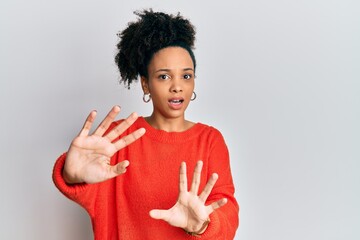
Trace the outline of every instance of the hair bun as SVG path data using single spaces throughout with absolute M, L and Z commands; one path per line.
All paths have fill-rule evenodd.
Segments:
M 115 61 L 119 69 L 121 76 L 121 81 L 129 87 L 133 80 L 137 80 L 138 76 L 139 75 L 147 77 L 147 67 L 154 53 L 165 47 L 172 46 L 181 46 L 188 50 L 193 59 L 195 66 L 195 59 L 191 50 L 194 48 L 195 34 L 195 29 L 189 20 L 183 18 L 179 13 L 176 15 L 167 14 L 162 12 L 155 12 L 151 9 L 147 10 L 133 12 L 140 18 L 135 22 L 130 22 L 127 28 L 119 34 L 120 40 L 117 46 L 119 51 L 115 57 Z

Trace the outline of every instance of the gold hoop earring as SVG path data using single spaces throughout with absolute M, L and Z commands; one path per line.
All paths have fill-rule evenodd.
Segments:
M 146 104 L 147 103 L 151 100 L 151 95 L 149 93 L 145 94 L 145 92 L 143 96 L 143 100 Z M 146 96 L 148 96 L 148 99 L 146 99 Z
M 191 99 L 189 100 L 194 101 L 195 100 L 197 96 L 195 92 L 193 92 L 193 95 Z

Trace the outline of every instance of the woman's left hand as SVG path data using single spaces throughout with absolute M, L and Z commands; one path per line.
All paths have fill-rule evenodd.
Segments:
M 181 163 L 180 171 L 179 194 L 178 200 L 174 206 L 167 210 L 161 210 L 155 209 L 150 211 L 150 216 L 155 219 L 161 219 L 173 226 L 182 228 L 187 232 L 197 234 L 201 234 L 206 230 L 209 219 L 209 215 L 216 209 L 221 207 L 227 203 L 227 199 L 224 198 L 214 202 L 205 207 L 205 203 L 218 178 L 218 174 L 213 173 L 200 195 L 198 195 L 198 192 L 200 184 L 201 174 L 203 163 L 202 161 L 198 161 L 194 171 L 190 192 L 188 191 L 187 182 L 186 165 L 185 161 Z

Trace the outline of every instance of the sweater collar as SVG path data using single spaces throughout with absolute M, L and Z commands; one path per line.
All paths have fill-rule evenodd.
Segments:
M 153 127 L 152 127 L 142 116 L 137 119 L 136 123 L 136 127 L 139 128 L 145 128 L 146 130 L 145 136 L 147 136 L 152 139 L 160 142 L 175 143 L 185 142 L 200 135 L 202 131 L 206 128 L 206 125 L 200 123 L 196 123 L 195 125 L 188 129 L 184 131 L 180 132 L 169 132 L 162 130 L 157 129 Z

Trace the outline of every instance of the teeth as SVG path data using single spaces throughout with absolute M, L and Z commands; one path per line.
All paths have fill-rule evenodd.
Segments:
M 183 100 L 170 100 L 170 103 L 175 104 L 179 104 L 183 102 Z

